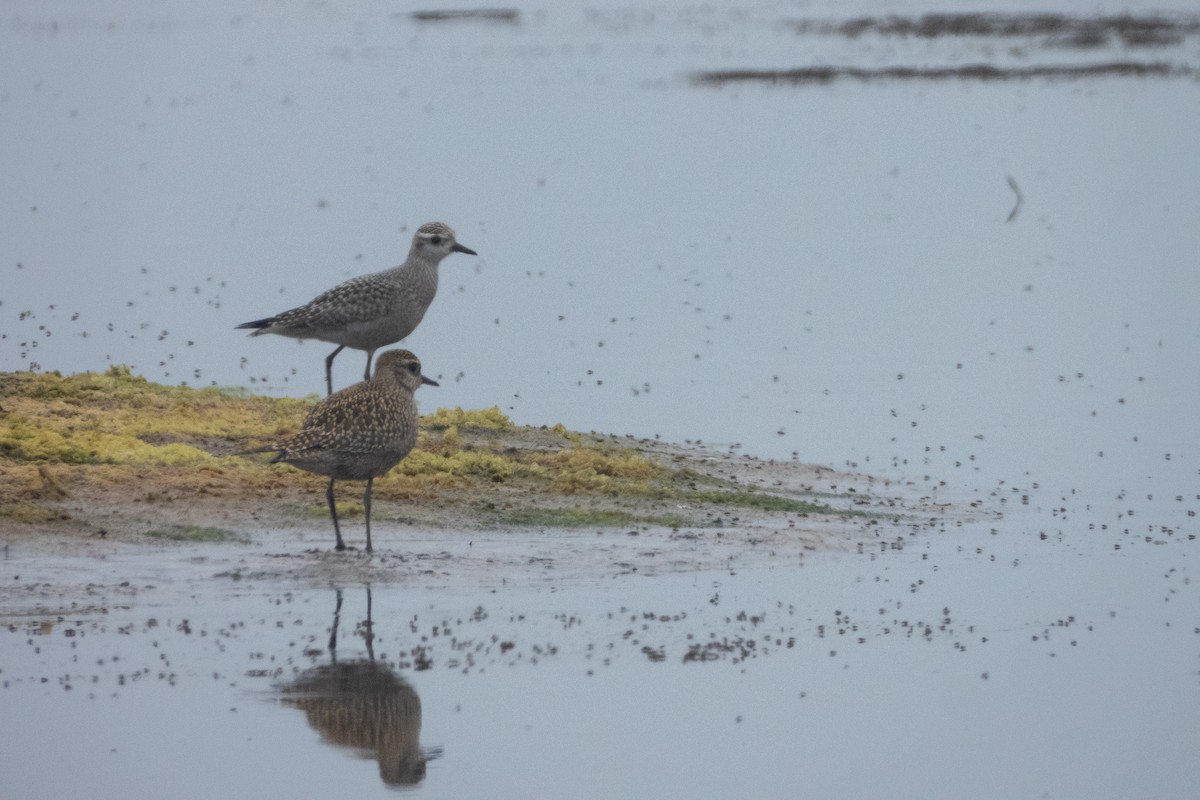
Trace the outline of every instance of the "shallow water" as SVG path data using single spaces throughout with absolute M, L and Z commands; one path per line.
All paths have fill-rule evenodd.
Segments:
M 133 576 L 128 596 L 100 587 L 87 608 L 6 620 L 0 711 L 22 725 L 5 727 L 6 783 L 20 797 L 143 795 L 168 782 L 183 796 L 294 796 L 333 791 L 373 797 L 424 772 L 419 791 L 431 797 L 624 796 L 793 796 L 800 785 L 814 796 L 1072 797 L 1186 796 L 1193 784 L 1198 681 L 1195 590 L 1186 572 L 1195 543 L 1173 536 L 1150 542 L 1111 531 L 1095 537 L 1040 537 L 1007 523 L 995 532 L 952 527 L 873 554 L 829 554 L 743 570 L 561 581 L 555 578 L 488 585 L 437 576 L 397 586 L 318 589 L 211 577 L 212 569 L 161 566 L 178 553 L 138 554 L 113 571 Z M 420 713 L 383 715 L 402 744 L 350 746 L 334 722 L 312 722 L 288 691 L 322 665 L 368 663 L 370 658 L 419 696 Z M 372 729 L 366 708 L 384 706 L 377 690 L 355 704 L 343 699 L 355 686 L 348 678 L 339 690 L 355 731 Z M 43 754 L 59 752 L 64 731 L 71 731 L 71 770 L 47 770 Z M 2 577 L 29 565 L 10 558 Z M 336 647 L 328 639 L 339 609 Z
M 374 652 L 420 695 L 426 768 L 421 795 L 689 796 L 693 795 L 1178 797 L 1195 785 L 1200 693 L 1200 607 L 1193 575 L 1200 461 L 1196 253 L 1200 252 L 1200 39 L 1185 17 L 1172 41 L 1138 44 L 1110 31 L 1088 47 L 1043 34 L 926 36 L 838 32 L 832 20 L 922 16 L 924 4 L 523 6 L 516 18 L 417 21 L 382 3 L 335 4 L 118 4 L 6 6 L 0 28 L 0 220 L 0 369 L 86 370 L 127 362 L 151 379 L 297 395 L 322 392 L 323 344 L 243 338 L 233 325 L 298 304 L 343 278 L 398 263 L 417 224 L 443 218 L 481 257 L 445 261 L 440 295 L 408 345 L 443 383 L 423 404 L 502 407 L 519 422 L 691 440 L 918 481 L 944 502 L 980 502 L 1004 517 L 911 537 L 904 549 L 710 573 L 483 586 L 463 582 L 373 587 Z M 3 728 L 0 765 L 25 797 L 150 793 L 166 783 L 197 796 L 286 796 L 329 791 L 383 793 L 379 767 L 326 743 L 279 694 L 282 683 L 326 662 L 335 588 L 217 580 L 201 565 L 184 577 L 57 615 L 6 618 L 0 667 Z M 833 67 L 871 73 L 818 85 L 757 81 L 700 85 L 701 72 Z M 175 551 L 141 562 L 44 564 L 13 548 L 3 574 L 149 574 Z M 1165 76 L 1016 78 L 1027 67 L 1169 63 Z M 417 669 L 411 652 L 441 619 L 488 649 L 469 670 L 444 640 L 430 647 L 431 668 Z M 363 657 L 364 588 L 343 587 L 341 660 Z M 754 658 L 734 647 L 713 661 L 683 661 L 691 643 L 753 638 Z M 880 80 L 893 67 L 948 71 L 953 77 Z M 362 354 L 341 354 L 336 382 L 357 380 Z M 969 80 L 977 63 L 1014 73 L 1009 80 Z M 1164 4 L 1123 4 L 1107 14 L 1163 12 Z

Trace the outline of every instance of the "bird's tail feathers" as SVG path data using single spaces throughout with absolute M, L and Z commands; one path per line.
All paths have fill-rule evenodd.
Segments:
M 240 456 L 267 453 L 272 453 L 281 454 L 281 448 L 276 445 L 265 445 L 258 447 L 234 452 L 229 455 Z M 279 458 L 277 458 L 272 460 L 271 463 Z

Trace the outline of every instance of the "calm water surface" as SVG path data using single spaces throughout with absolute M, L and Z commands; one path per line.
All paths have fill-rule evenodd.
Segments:
M 47 617 L 12 616 L 0 633 L 0 717 L 0 769 L 16 797 L 179 795 L 253 797 L 388 793 L 384 780 L 426 769 L 416 793 L 437 796 L 1183 797 L 1200 780 L 1200 606 L 1194 572 L 1200 481 L 1199 371 L 1200 39 L 1184 25 L 1160 42 L 1132 41 L 1107 28 L 1091 40 L 1046 34 L 934 36 L 833 32 L 828 21 L 926 14 L 922 3 L 768 3 L 747 7 L 600 4 L 521 7 L 516 17 L 421 22 L 385 3 L 10 4 L 0 10 L 0 276 L 0 369 L 87 371 L 125 362 L 152 379 L 296 395 L 322 392 L 323 344 L 243 338 L 233 325 L 299 304 L 344 278 L 399 263 L 418 224 L 442 218 L 481 256 L 444 262 L 440 295 L 408 345 L 443 383 L 426 405 L 500 406 L 518 422 L 694 441 L 913 480 L 948 502 L 981 501 L 1001 518 L 911 538 L 903 551 L 830 556 L 744 571 L 513 586 L 374 586 L 376 693 L 410 709 L 388 769 L 309 722 L 322 714 L 288 702 L 285 688 L 327 664 L 337 588 L 344 589 L 338 662 L 366 661 L 366 588 L 242 585 L 202 577 Z M 1116 64 L 1172 64 L 1174 77 L 696 84 L 701 71 L 743 70 Z M 2 578 L 47 569 L 11 547 Z M 357 380 L 362 354 L 344 353 L 334 380 Z M 1149 5 L 1105 6 L 1100 15 L 1148 14 Z M 136 575 L 164 558 L 150 553 L 127 566 Z M 463 649 L 432 633 L 447 620 Z M 1097 17 L 1091 3 L 1055 7 Z
M 421 793 L 434 797 L 491 796 L 794 796 L 798 786 L 817 796 L 963 796 L 1180 797 L 1191 791 L 1197 704 L 1195 595 L 1185 569 L 1194 546 L 1183 541 L 1107 543 L 1056 538 L 1042 541 L 1008 525 L 995 533 L 967 529 L 930 535 L 900 551 L 815 558 L 747 571 L 482 586 L 452 580 L 435 585 L 314 590 L 198 577 L 164 593 L 146 582 L 164 554 L 136 556 L 123 565 L 141 592 L 129 598 L 100 590 L 91 609 L 9 618 L 0 638 L 5 656 L 0 702 L 9 720 L 5 780 L 22 798 L 153 793 L 166 782 L 181 796 L 296 796 L 340 791 L 373 796 L 418 780 Z M 45 769 L 66 731 L 72 733 L 71 769 Z M 303 706 L 315 676 L 340 669 L 335 686 Z M 366 663 L 390 678 L 389 690 L 351 678 Z M 5 572 L 32 566 L 11 559 Z M 382 725 L 392 737 L 369 738 Z M 329 647 L 336 612 L 338 639 Z

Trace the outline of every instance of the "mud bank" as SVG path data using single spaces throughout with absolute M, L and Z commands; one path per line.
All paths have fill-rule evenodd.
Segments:
M 0 443 L 5 553 L 56 555 L 0 589 L 0 607 L 10 611 L 86 600 L 90 591 L 136 592 L 149 585 L 211 577 L 234 581 L 251 578 L 307 583 L 420 580 L 444 583 L 671 572 L 728 567 L 819 550 L 901 546 L 906 537 L 961 513 L 919 488 L 802 463 L 766 461 L 732 452 L 625 437 L 516 425 L 497 410 L 440 409 L 423 417 L 419 449 L 375 486 L 374 526 L 379 550 L 373 557 L 353 550 L 361 541 L 360 484 L 339 483 L 339 504 L 351 553 L 334 553 L 321 478 L 233 452 L 296 429 L 313 400 L 273 399 L 227 390 L 162 386 L 115 368 L 76 376 L 8 372 L 0 377 Z

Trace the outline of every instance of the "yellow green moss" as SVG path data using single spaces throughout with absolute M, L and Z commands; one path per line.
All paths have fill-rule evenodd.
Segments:
M 473 450 L 457 450 L 451 454 L 434 453 L 424 450 L 415 450 L 394 470 L 400 474 L 412 476 L 424 474 L 443 473 L 456 476 L 466 476 L 475 475 L 495 480 L 502 480 L 510 476 L 518 465 L 510 459 L 488 452 Z
M 55 505 L 66 498 L 117 497 L 154 504 L 188 503 L 205 496 L 260 499 L 324 516 L 323 488 L 327 480 L 282 464 L 269 464 L 266 455 L 232 456 L 236 452 L 298 432 L 317 398 L 290 399 L 253 396 L 243 390 L 156 385 L 118 365 L 103 372 L 64 377 L 56 373 L 0 373 L 0 518 L 24 522 L 46 522 L 63 517 Z M 830 511 L 805 500 L 755 494 L 659 465 L 628 445 L 609 438 L 573 433 L 560 424 L 536 429 L 516 425 L 495 406 L 481 410 L 441 409 L 422 417 L 418 445 L 398 466 L 374 482 L 374 496 L 382 500 L 431 499 L 506 507 L 511 498 L 563 495 L 608 498 L 638 496 L 797 513 Z M 596 514 L 594 509 L 532 517 L 526 523 L 562 526 L 627 524 L 638 517 Z M 339 484 L 339 511 L 350 518 L 363 512 L 353 493 Z
M 577 444 L 581 441 L 581 435 L 568 429 L 561 423 L 557 423 L 550 429 L 556 434 L 567 440 Z
M 553 476 L 554 490 L 567 494 L 590 492 L 610 494 L 622 491 L 644 494 L 650 491 L 649 481 L 665 475 L 667 471 L 632 450 L 608 453 L 585 447 L 575 447 L 568 450 L 546 453 L 539 453 L 529 456 L 532 463 L 542 467 Z
M 316 399 L 284 399 L 252 396 L 241 390 L 157 385 L 131 373 L 125 366 L 113 366 L 103 373 L 86 373 L 65 377 L 55 373 L 0 373 L 0 463 L 125 467 L 129 470 L 106 473 L 103 481 L 137 480 L 143 468 L 179 468 L 179 481 L 187 481 L 187 469 L 215 471 L 208 481 L 215 491 L 233 484 L 252 485 L 271 482 L 266 476 L 296 472 L 285 465 L 267 465 L 262 457 L 232 458 L 222 455 L 297 432 Z M 506 447 L 496 443 L 466 447 L 459 430 L 480 430 L 500 436 L 517 430 L 509 418 L 495 406 L 479 410 L 441 408 L 421 418 L 422 432 L 416 449 L 392 472 L 375 483 L 384 493 L 413 494 L 443 488 L 466 488 L 476 482 L 499 483 L 518 479 L 550 491 L 611 493 L 620 489 L 645 492 L 645 482 L 658 474 L 659 469 L 632 451 L 607 453 L 578 445 L 579 438 L 558 424 L 552 432 L 577 444 L 562 452 Z M 172 473 L 159 472 L 157 477 L 173 485 Z
M 297 429 L 310 403 L 305 401 L 247 397 L 242 390 L 204 389 L 163 386 L 132 375 L 125 366 L 113 366 L 105 373 L 84 373 L 64 378 L 56 373 L 0 373 L 0 403 L 7 413 L 0 416 L 0 457 L 16 461 L 76 464 L 189 465 L 212 463 L 214 457 L 199 446 L 207 440 L 227 438 L 232 432 L 245 437 L 268 438 Z
M 494 430 L 510 430 L 513 426 L 511 420 L 501 412 L 498 406 L 478 410 L 464 411 L 460 406 L 453 409 L 440 408 L 431 414 L 423 415 L 420 423 L 430 428 L 437 429 L 448 428 L 452 426 L 467 428 Z

